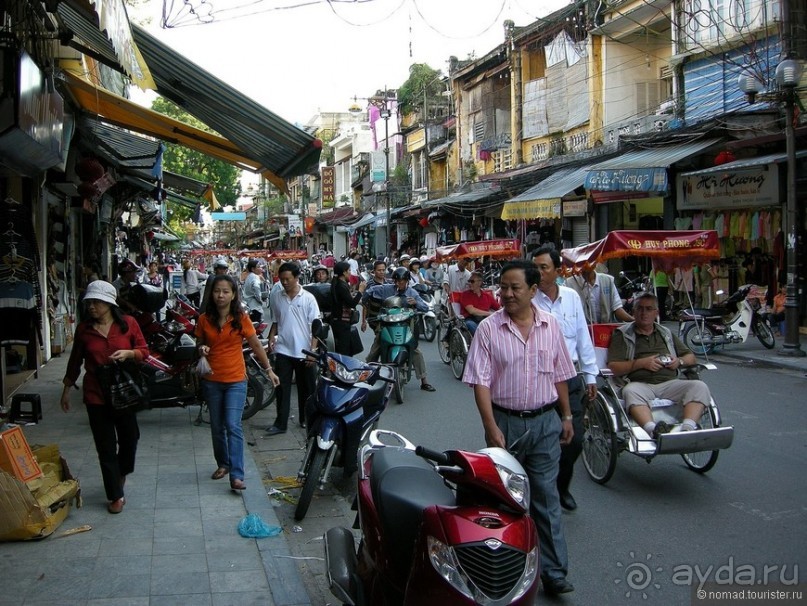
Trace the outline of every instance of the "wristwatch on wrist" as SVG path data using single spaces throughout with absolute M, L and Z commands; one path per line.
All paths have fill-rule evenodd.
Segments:
M 571 421 L 573 420 L 573 416 L 571 415 L 566 415 L 562 416 L 562 418 L 563 421 Z

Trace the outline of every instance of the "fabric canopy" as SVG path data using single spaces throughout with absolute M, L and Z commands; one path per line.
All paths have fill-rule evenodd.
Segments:
M 651 257 L 654 266 L 667 272 L 677 267 L 686 267 L 720 257 L 717 232 L 712 230 L 696 231 L 640 231 L 618 230 L 610 232 L 604 239 L 574 248 L 564 249 L 561 252 L 563 267 L 566 273 L 577 273 L 585 269 L 591 269 L 598 263 L 609 259 L 633 256 Z
M 464 258 L 476 258 L 486 256 L 497 258 L 515 258 L 521 256 L 520 240 L 514 239 L 506 239 L 504 240 L 496 240 L 469 242 L 465 242 L 457 245 L 438 247 L 436 250 L 436 261 L 442 261 Z

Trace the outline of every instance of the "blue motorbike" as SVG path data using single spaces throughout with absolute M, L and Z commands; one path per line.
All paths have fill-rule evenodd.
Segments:
M 394 391 L 396 400 L 401 405 L 404 401 L 404 386 L 411 380 L 413 364 L 413 352 L 418 346 L 418 336 L 415 324 L 418 316 L 418 312 L 408 307 L 405 298 L 398 296 L 386 298 L 376 319 L 380 325 L 380 359 L 383 363 L 392 365 L 395 373 Z
M 367 363 L 358 359 L 327 351 L 322 346 L 317 352 L 303 351 L 306 355 L 315 360 L 320 372 L 316 393 L 309 398 L 306 408 L 307 434 L 306 452 L 298 474 L 298 481 L 303 485 L 294 516 L 297 521 L 303 519 L 307 512 L 316 487 L 324 487 L 333 466 L 342 466 L 347 477 L 357 470 L 357 452 L 362 441 L 377 425 L 379 419 L 388 402 L 394 383 L 394 370 L 388 366 L 376 363 Z

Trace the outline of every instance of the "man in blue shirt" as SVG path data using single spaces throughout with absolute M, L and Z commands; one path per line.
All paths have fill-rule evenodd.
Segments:
M 386 299 L 393 296 L 404 297 L 408 305 L 422 312 L 428 311 L 428 306 L 414 289 L 408 286 L 410 278 L 409 270 L 401 266 L 392 273 L 393 283 L 372 286 L 366 290 L 362 298 L 362 304 L 365 305 L 371 298 L 382 302 Z M 437 390 L 428 383 L 425 361 L 418 347 L 412 353 L 412 364 L 416 375 L 421 381 L 421 390 L 432 392 Z
M 557 483 L 561 506 L 568 510 L 576 510 L 577 504 L 569 490 L 575 463 L 582 450 L 582 441 L 584 433 L 582 422 L 584 403 L 584 395 L 593 400 L 597 395 L 596 378 L 599 372 L 594 349 L 580 296 L 572 289 L 558 284 L 561 261 L 558 250 L 542 247 L 534 252 L 533 262 L 541 274 L 541 281 L 533 299 L 539 308 L 552 314 L 559 322 L 569 354 L 580 372 L 577 376 L 567 381 L 574 433 L 571 443 L 562 446 Z

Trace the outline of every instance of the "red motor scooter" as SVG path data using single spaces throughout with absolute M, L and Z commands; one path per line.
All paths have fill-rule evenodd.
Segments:
M 437 452 L 413 444 L 397 433 L 375 429 L 360 451 L 357 504 L 362 539 L 357 553 L 352 531 L 338 526 L 325 533 L 325 561 L 331 592 L 342 602 L 357 606 L 386 604 L 428 606 L 452 604 L 525 605 L 534 603 L 539 575 L 539 548 L 536 528 L 529 514 L 529 484 L 525 470 L 509 452 L 500 448 L 488 448 L 475 452 L 456 450 Z

